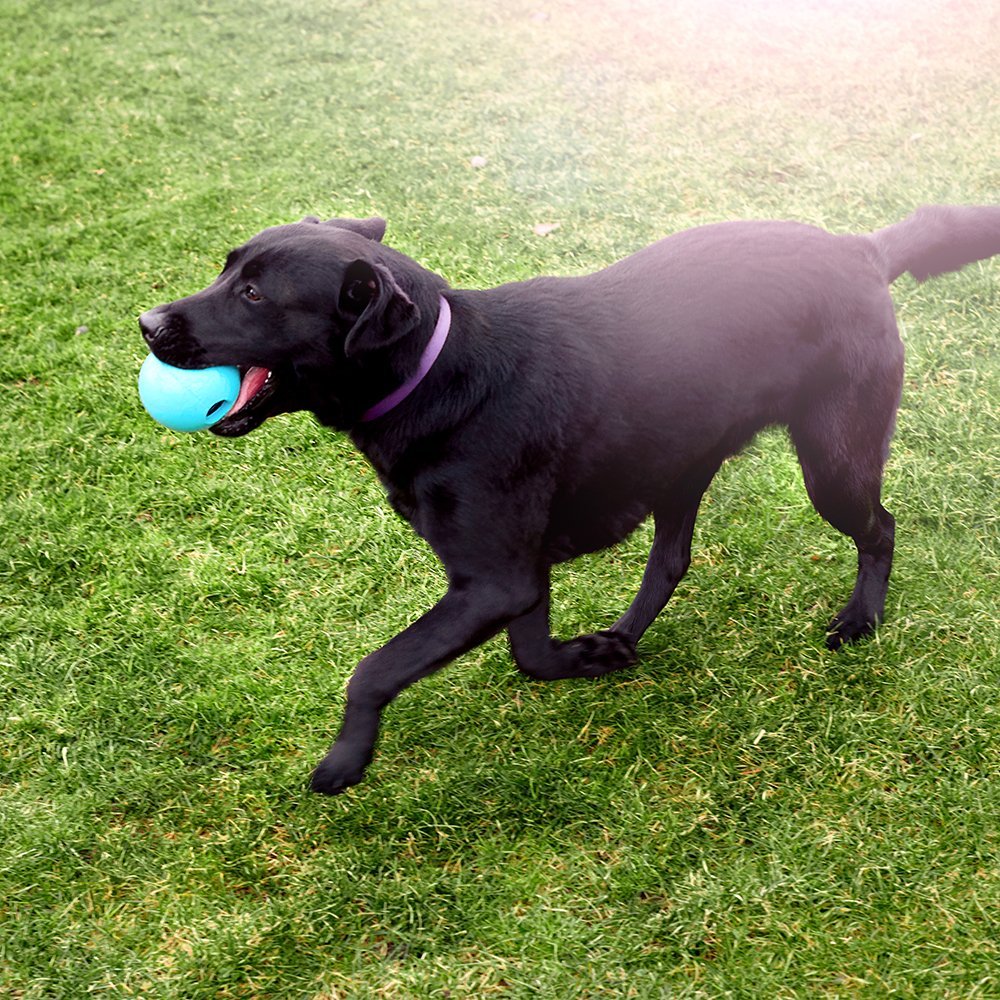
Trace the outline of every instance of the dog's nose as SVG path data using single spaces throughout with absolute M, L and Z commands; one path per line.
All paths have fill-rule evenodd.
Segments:
M 139 318 L 139 324 L 142 335 L 147 343 L 152 346 L 160 334 L 164 329 L 167 312 L 164 306 L 158 306 L 143 313 Z

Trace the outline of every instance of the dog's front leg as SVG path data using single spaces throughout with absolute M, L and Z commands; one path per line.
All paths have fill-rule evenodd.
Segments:
M 443 598 L 428 612 L 384 646 L 362 660 L 347 686 L 347 700 L 342 727 L 335 742 L 313 773 L 311 785 L 316 792 L 336 794 L 359 782 L 373 755 L 382 711 L 404 688 L 439 669 L 458 656 L 487 640 L 513 619 L 529 610 L 540 598 L 537 586 L 531 583 L 520 585 L 510 575 L 489 581 L 469 582 L 451 586 Z
M 519 670 L 535 680 L 548 680 L 596 677 L 632 666 L 636 661 L 635 642 L 626 634 L 615 631 L 603 631 L 562 642 L 550 636 L 549 577 L 546 572 L 541 585 L 542 597 L 529 612 L 510 622 L 507 627 L 512 654 Z

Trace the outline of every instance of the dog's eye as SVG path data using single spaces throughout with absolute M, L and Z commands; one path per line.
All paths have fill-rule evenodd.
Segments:
M 263 297 L 256 288 L 256 287 L 251 284 L 247 284 L 243 289 L 243 294 L 246 299 L 253 302 L 259 302 Z

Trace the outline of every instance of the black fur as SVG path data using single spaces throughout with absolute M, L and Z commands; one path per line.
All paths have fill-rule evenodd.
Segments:
M 457 291 L 410 259 L 382 245 L 382 220 L 308 220 L 263 231 L 233 253 L 220 277 L 205 291 L 145 313 L 139 323 L 154 353 L 181 367 L 230 364 L 271 368 L 273 378 L 257 399 L 213 428 L 219 435 L 242 435 L 280 411 L 310 409 L 322 423 L 347 431 L 376 468 L 396 508 L 433 547 L 448 574 L 448 592 L 423 617 L 361 663 L 349 683 L 343 729 L 312 777 L 313 789 L 334 794 L 359 781 L 372 756 L 382 710 L 400 691 L 506 627 L 517 667 L 533 678 L 594 677 L 634 663 L 636 643 L 665 604 L 689 565 L 691 536 L 700 499 L 721 463 L 767 424 L 786 424 L 799 455 L 809 496 L 820 514 L 856 543 L 859 566 L 853 595 L 829 626 L 831 649 L 871 632 L 882 616 L 893 551 L 894 519 L 880 504 L 881 478 L 903 378 L 903 354 L 887 284 L 906 269 L 921 279 L 1000 252 L 1000 207 L 933 207 L 869 236 L 835 236 L 810 226 L 781 222 L 724 223 L 681 232 L 589 277 L 543 278 L 481 291 Z M 549 571 L 552 564 L 614 544 L 653 513 L 655 538 L 638 596 L 611 629 L 565 643 L 549 637 Z M 442 293 L 452 306 L 452 329 L 443 352 L 425 380 L 406 401 L 380 419 L 363 423 L 360 415 L 409 376 L 435 324 Z

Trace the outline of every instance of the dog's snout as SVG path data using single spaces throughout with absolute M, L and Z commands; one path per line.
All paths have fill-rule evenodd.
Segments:
M 160 334 L 165 330 L 167 311 L 163 306 L 158 306 L 143 313 L 139 318 L 139 325 L 143 337 L 148 344 L 152 346 Z
M 138 319 L 141 333 L 148 347 L 160 360 L 178 367 L 197 367 L 205 362 L 205 347 L 191 335 L 189 319 L 175 302 L 157 306 L 141 314 Z

